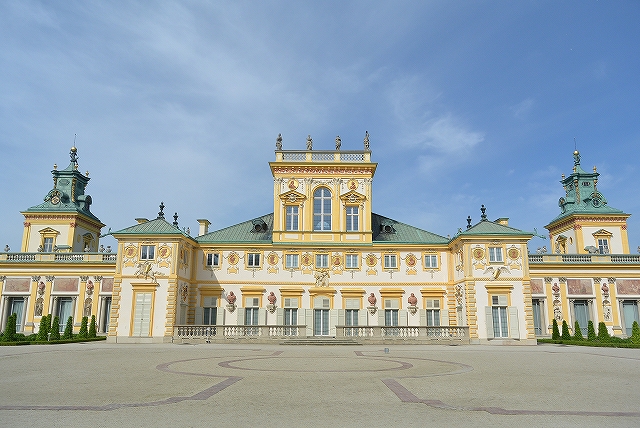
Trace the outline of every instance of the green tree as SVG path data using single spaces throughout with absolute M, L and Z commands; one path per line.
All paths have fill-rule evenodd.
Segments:
M 37 336 L 37 341 L 48 341 L 48 336 L 50 328 L 50 326 L 49 315 L 43 315 L 40 321 L 39 328 Z
M 78 335 L 79 338 L 87 338 L 88 336 L 88 317 L 84 316 L 86 317 L 82 317 L 81 326 Z
M 609 341 L 610 337 L 608 330 L 605 323 L 604 322 L 600 322 L 598 326 L 598 340 L 602 341 L 603 342 Z
M 577 340 L 584 340 L 584 336 L 583 335 L 578 321 L 576 320 L 574 324 L 574 339 Z
M 571 340 L 571 336 L 569 331 L 567 322 L 564 320 L 563 319 L 562 330 L 562 334 L 561 336 L 562 340 Z
M 73 337 L 73 319 L 70 315 L 67 320 L 62 339 L 72 339 Z
M 594 325 L 592 320 L 588 321 L 588 335 L 587 337 L 589 341 L 593 341 L 596 340 L 596 335 Z
M 16 340 L 16 334 L 17 314 L 13 313 L 7 318 L 7 322 L 3 333 L 0 337 L 0 340 L 7 342 L 12 342 Z
M 54 316 L 51 328 L 50 340 L 60 340 L 60 331 L 59 324 L 60 326 L 59 316 Z
M 96 320 L 95 315 L 92 315 L 91 317 L 91 321 L 89 326 L 88 337 L 90 338 L 94 338 L 97 336 L 96 327 Z
M 637 321 L 634 321 L 632 328 L 631 342 L 635 344 L 640 344 L 640 327 Z
M 559 340 L 560 338 L 560 334 L 558 324 L 556 319 L 554 317 L 552 327 L 552 339 L 555 340 Z

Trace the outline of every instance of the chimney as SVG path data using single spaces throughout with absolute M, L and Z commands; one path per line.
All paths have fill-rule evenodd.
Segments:
M 198 237 L 204 235 L 208 233 L 208 228 L 211 223 L 208 220 L 204 219 L 198 219 L 199 227 Z

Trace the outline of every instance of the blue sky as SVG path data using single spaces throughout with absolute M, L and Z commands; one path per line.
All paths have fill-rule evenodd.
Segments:
M 273 184 L 268 165 L 274 158 L 275 138 L 282 132 L 284 149 L 304 149 L 306 136 L 311 133 L 315 149 L 333 149 L 335 136 L 340 134 L 343 150 L 360 149 L 366 129 L 371 135 L 372 158 L 379 164 L 374 183 L 373 204 L 375 212 L 445 236 L 465 226 L 468 214 L 478 222 L 481 204 L 486 204 L 488 218 L 509 217 L 511 226 L 540 232 L 559 212 L 560 176 L 571 173 L 575 137 L 585 171 L 597 165 L 601 176 L 598 185 L 610 205 L 631 214 L 629 232 L 631 249 L 640 245 L 640 204 L 638 193 L 640 126 L 640 2 L 634 1 L 397 1 L 247 2 L 80 2 L 1 1 L 0 5 L 0 163 L 4 197 L 0 206 L 0 243 L 18 251 L 22 234 L 22 210 L 39 203 L 52 187 L 50 172 L 54 163 L 66 168 L 75 133 L 81 171 L 89 170 L 93 212 L 114 231 L 132 225 L 137 217 L 155 218 L 161 200 L 169 213 L 178 212 L 180 225 L 197 232 L 197 218 L 208 218 L 215 230 L 271 212 Z M 546 242 L 535 237 L 529 247 L 537 248 Z

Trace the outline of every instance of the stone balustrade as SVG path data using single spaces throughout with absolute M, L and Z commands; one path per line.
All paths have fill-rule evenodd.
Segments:
M 593 263 L 612 264 L 640 264 L 640 254 L 528 254 L 529 264 L 559 263 L 574 264 L 589 264 Z
M 117 257 L 117 253 L 90 252 L 74 253 L 39 252 L 31 253 L 21 252 L 17 253 L 13 253 L 0 253 L 0 261 L 5 262 L 13 262 L 17 263 L 24 262 L 51 262 L 70 263 L 93 262 L 115 264 Z

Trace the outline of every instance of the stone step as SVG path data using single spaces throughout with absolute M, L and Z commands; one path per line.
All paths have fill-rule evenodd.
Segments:
M 315 337 L 313 338 L 306 338 L 290 339 L 282 341 L 278 344 L 285 345 L 362 345 L 356 341 L 352 339 L 319 338 Z

